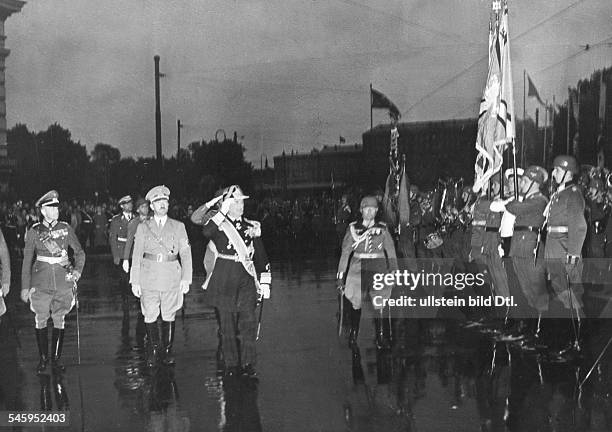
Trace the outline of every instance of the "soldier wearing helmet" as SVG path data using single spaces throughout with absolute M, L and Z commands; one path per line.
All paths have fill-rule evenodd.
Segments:
M 584 216 L 585 202 L 580 188 L 576 185 L 574 176 L 578 174 L 578 165 L 574 156 L 563 155 L 555 157 L 553 164 L 552 180 L 557 186 L 556 191 L 551 195 L 549 203 L 545 211 L 547 237 L 545 247 L 545 258 L 552 287 L 557 297 L 568 311 L 568 316 L 579 321 L 582 311 L 582 300 L 583 288 L 581 284 L 582 266 L 581 253 L 587 231 L 587 224 Z M 576 340 L 572 347 L 579 347 Z
M 518 280 L 518 284 L 530 308 L 523 306 L 520 310 L 523 318 L 533 318 L 537 316 L 538 320 L 530 319 L 528 328 L 530 334 L 526 344 L 530 344 L 536 341 L 540 336 L 540 319 L 543 313 L 548 310 L 548 294 L 546 288 L 545 270 L 543 249 L 539 247 L 541 230 L 544 223 L 544 211 L 549 200 L 542 194 L 541 189 L 548 179 L 548 174 L 544 168 L 535 165 L 527 168 L 519 182 L 519 190 L 521 194 L 521 199 L 508 201 L 504 206 L 505 210 L 515 217 L 514 229 L 509 253 L 514 271 Z
M 603 182 L 600 178 L 592 177 L 589 182 L 586 200 L 586 214 L 588 223 L 587 236 L 585 240 L 585 253 L 588 258 L 604 258 L 605 254 L 606 232 L 606 227 L 609 216 L 609 210 L 605 204 L 604 197 L 605 191 Z
M 378 211 L 378 200 L 373 196 L 365 196 L 360 203 L 361 220 L 351 223 L 347 230 L 342 243 L 342 252 L 338 267 L 337 280 L 338 288 L 351 304 L 350 321 L 349 348 L 356 348 L 362 307 L 366 298 L 372 300 L 371 305 L 381 314 L 383 308 L 370 291 L 372 287 L 362 283 L 362 264 L 364 260 L 375 260 L 368 264 L 368 269 L 381 264 L 381 273 L 397 269 L 396 254 L 393 240 L 384 222 L 376 222 L 375 218 Z M 380 346 L 385 342 L 384 338 L 383 321 L 387 324 L 388 320 L 377 318 L 375 322 L 377 333 L 377 342 Z M 374 293 L 381 298 L 390 298 L 392 288 L 389 287 Z

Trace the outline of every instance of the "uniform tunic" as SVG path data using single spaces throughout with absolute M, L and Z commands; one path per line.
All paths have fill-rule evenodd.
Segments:
M 126 213 L 122 213 L 114 216 L 111 220 L 109 231 L 109 242 L 114 264 L 119 265 L 124 255 L 124 251 L 127 241 L 128 225 L 133 216 L 126 217 Z
M 583 265 L 581 261 L 575 264 L 567 263 L 567 255 L 580 256 L 587 231 L 587 224 L 584 216 L 585 202 L 578 186 L 567 183 L 559 187 L 558 191 L 554 193 L 546 210 L 548 212 L 547 225 L 548 230 L 545 248 L 545 256 L 552 286 L 560 301 L 569 309 L 573 302 L 574 308 L 580 307 L 583 289 L 581 284 L 582 270 Z M 568 277 L 572 287 L 573 297 L 569 294 Z
M 362 297 L 369 294 L 373 302 L 376 301 L 375 296 L 389 299 L 391 295 L 391 287 L 387 286 L 380 290 L 374 290 L 371 285 L 371 280 L 362 282 L 361 274 L 363 260 L 377 259 L 367 265 L 368 271 L 386 273 L 397 269 L 396 253 L 392 238 L 383 222 L 376 222 L 371 228 L 366 228 L 362 222 L 351 222 L 342 242 L 342 252 L 337 272 L 346 276 L 344 296 L 352 303 L 354 309 L 360 309 L 362 305 Z M 380 309 L 381 307 L 373 304 L 374 309 Z
M 46 327 L 50 315 L 56 328 L 64 329 L 64 317 L 74 306 L 73 282 L 66 279 L 70 269 L 70 262 L 68 256 L 68 247 L 74 251 L 74 270 L 82 273 L 85 262 L 85 254 L 72 227 L 64 222 L 56 222 L 53 226 L 49 226 L 46 221 L 32 226 L 26 234 L 22 272 L 22 289 L 30 289 L 30 308 L 36 315 L 36 328 Z
M 200 208 L 192 216 L 192 220 L 199 224 L 204 224 L 203 235 L 211 241 L 205 260 L 212 259 L 206 266 L 209 273 L 204 286 L 207 290 L 208 302 L 217 309 L 220 329 L 221 344 L 227 368 L 249 364 L 255 366 L 257 357 L 255 344 L 257 327 L 257 321 L 255 313 L 257 302 L 257 283 L 255 278 L 261 273 L 270 270 L 269 261 L 261 240 L 260 222 L 249 220 L 243 217 L 233 220 L 219 213 L 209 212 L 204 221 L 197 215 L 201 213 Z M 231 223 L 247 247 L 248 255 L 245 262 L 253 273 L 248 272 L 239 260 L 237 251 L 225 232 L 219 227 Z
M 540 312 L 548 310 L 548 294 L 546 290 L 545 267 L 543 260 L 543 241 L 538 245 L 538 234 L 534 229 L 541 228 L 544 222 L 544 210 L 548 202 L 547 198 L 538 191 L 526 197 L 523 201 L 512 201 L 506 204 L 506 210 L 516 216 L 515 227 L 511 243 L 510 256 L 522 291 L 531 307 Z M 538 248 L 537 260 L 534 253 L 537 244 Z
M 163 321 L 174 321 L 175 313 L 183 306 L 183 295 L 180 288 L 180 281 L 192 282 L 192 262 L 190 246 L 184 224 L 171 218 L 167 218 L 165 224 L 160 228 L 153 217 L 145 222 L 139 224 L 136 230 L 130 278 L 130 283 L 141 285 L 141 307 L 146 323 L 155 322 L 161 311 Z M 181 261 L 176 260 L 177 254 Z

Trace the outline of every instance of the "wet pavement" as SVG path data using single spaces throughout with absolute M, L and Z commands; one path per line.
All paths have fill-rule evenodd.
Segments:
M 119 281 L 109 255 L 90 256 L 79 289 L 80 367 L 77 345 L 77 315 L 74 309 L 68 317 L 63 359 L 67 369 L 62 375 L 36 375 L 37 353 L 33 327 L 33 314 L 17 300 L 19 285 L 13 285 L 8 301 L 10 310 L 0 325 L 0 411 L 68 410 L 71 417 L 69 430 L 104 431 L 514 431 L 612 431 L 612 401 L 610 393 L 612 355 L 607 350 L 582 387 L 578 386 L 610 339 L 612 323 L 598 322 L 584 346 L 585 358 L 569 363 L 554 363 L 518 349 L 515 345 L 495 341 L 488 335 L 461 326 L 461 321 L 431 319 L 395 321 L 393 349 L 376 348 L 373 321 L 362 318 L 358 356 L 350 351 L 345 337 L 338 337 L 336 322 L 337 301 L 334 283 L 337 261 L 336 257 L 289 257 L 273 262 L 274 283 L 271 301 L 265 303 L 261 336 L 258 345 L 258 382 L 240 378 L 223 379 L 217 371 L 217 327 L 214 314 L 205 304 L 205 294 L 200 288 L 204 275 L 197 276 L 185 301 L 185 308 L 177 317 L 174 367 L 147 368 L 144 359 L 144 324 L 140 321 L 136 298 L 123 302 Z M 12 428 L 16 430 L 38 430 L 42 427 Z

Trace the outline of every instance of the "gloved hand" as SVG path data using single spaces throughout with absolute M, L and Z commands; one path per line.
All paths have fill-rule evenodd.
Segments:
M 123 270 L 125 273 L 129 273 L 130 268 L 129 261 L 127 260 L 123 260 L 122 265 Z
M 24 303 L 28 303 L 30 299 L 30 290 L 28 289 L 22 289 L 21 292 L 21 299 Z
M 270 285 L 268 284 L 261 284 L 259 285 L 259 289 L 258 291 L 259 297 L 263 297 L 263 299 L 269 299 L 270 297 Z
M 505 254 L 503 247 L 500 245 L 498 245 L 498 253 L 501 258 L 503 258 Z
M 8 295 L 10 288 L 10 283 L 3 283 L 2 286 L 2 296 L 5 297 Z
M 68 273 L 66 276 L 66 280 L 69 281 L 73 281 L 78 282 L 81 276 L 81 273 L 76 270 L 72 270 L 72 272 Z
M 186 295 L 189 291 L 190 287 L 190 283 L 187 281 L 185 281 L 181 280 L 180 285 L 181 292 Z
M 337 279 L 336 282 L 336 287 L 338 291 L 338 292 L 342 294 L 344 291 L 344 283 L 342 279 Z
M 138 298 L 140 298 L 141 294 L 141 286 L 138 284 L 132 284 L 132 291 L 134 295 Z
M 219 202 L 223 197 L 223 195 L 221 195 L 219 196 L 214 198 L 210 200 L 205 204 L 207 208 L 211 208 Z
M 231 205 L 232 204 L 234 200 L 231 198 L 230 199 L 226 199 L 221 205 L 221 210 L 220 210 L 223 214 L 227 214 Z

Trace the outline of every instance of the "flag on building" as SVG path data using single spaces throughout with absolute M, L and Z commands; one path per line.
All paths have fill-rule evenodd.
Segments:
M 503 7 L 503 12 L 499 14 L 494 26 L 489 28 L 493 34 L 489 36 L 489 69 L 486 83 L 480 105 L 476 146 L 477 153 L 475 167 L 474 191 L 486 190 L 490 178 L 500 170 L 503 162 L 503 152 L 508 144 L 515 139 L 515 123 L 510 54 L 508 26 L 508 15 L 507 2 Z
M 536 88 L 528 74 L 527 75 L 528 85 L 528 89 L 527 96 L 530 97 L 535 97 L 537 100 L 541 105 L 545 105 L 540 96 Z
M 342 144 L 346 143 L 346 139 L 342 136 L 340 134 L 339 139 L 339 143 Z
M 396 105 L 388 98 L 382 93 L 372 88 L 371 89 L 371 107 L 377 109 L 388 109 L 391 116 L 397 121 L 401 116 L 400 112 Z
M 386 182 L 382 205 L 383 215 L 383 219 L 386 224 L 390 227 L 397 227 L 397 215 L 395 201 L 396 189 L 397 189 L 396 185 L 395 174 L 391 168 Z
M 568 88 L 569 92 L 571 112 L 573 113 L 573 116 L 576 123 L 577 126 L 579 122 L 580 99 L 579 93 L 578 90 L 573 90 L 575 89 Z

